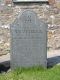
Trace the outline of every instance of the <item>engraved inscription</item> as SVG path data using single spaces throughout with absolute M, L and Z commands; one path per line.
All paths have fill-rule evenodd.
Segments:
M 39 33 L 41 36 L 42 32 L 43 31 L 36 29 L 37 30 L 32 29 L 34 30 L 26 30 L 28 29 L 24 30 L 26 29 L 20 30 L 16 30 L 15 28 L 14 32 L 15 30 L 15 34 L 18 35 L 14 37 L 20 39 L 41 39 L 43 37 L 39 36 L 34 36 L 34 34 L 38 35 Z M 21 34 L 24 34 L 26 36 L 21 36 Z
M 24 30 L 19 30 L 15 29 L 16 34 L 19 33 L 27 33 L 25 34 L 32 33 L 42 33 L 42 31 L 40 30 L 36 30 L 38 29 L 34 30 L 35 29 L 31 30 L 26 30 L 22 29 Z
M 25 23 L 29 23 L 27 22 L 31 23 L 31 15 L 28 15 L 26 20 L 25 18 Z

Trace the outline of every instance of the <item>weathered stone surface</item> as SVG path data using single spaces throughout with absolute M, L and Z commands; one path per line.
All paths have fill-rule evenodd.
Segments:
M 30 10 L 25 10 L 27 11 L 22 12 L 20 16 L 18 16 L 18 17 L 15 21 L 11 26 L 11 38 L 12 36 L 11 43 L 11 66 L 12 68 L 16 67 L 20 67 L 18 66 L 23 67 L 30 67 L 36 65 L 41 65 L 46 67 L 47 65 L 47 33 L 46 35 L 47 31 L 47 25 L 40 20 L 37 16 L 35 12 Z

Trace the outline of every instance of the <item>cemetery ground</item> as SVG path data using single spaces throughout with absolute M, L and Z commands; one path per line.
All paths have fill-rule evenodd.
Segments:
M 60 80 L 60 65 L 55 66 L 59 61 L 60 63 L 60 24 L 59 26 L 60 23 L 60 13 L 57 12 L 59 11 L 52 10 L 48 10 L 47 8 L 47 12 L 48 13 L 46 14 L 50 14 L 48 15 L 46 17 L 48 20 L 47 21 L 48 24 L 54 24 L 54 26 L 50 27 L 52 26 L 49 27 L 48 36 L 48 42 L 49 50 L 50 51 L 51 48 L 52 50 L 52 51 L 53 52 L 49 52 L 50 54 L 49 56 L 51 56 L 51 58 L 49 58 L 49 63 L 51 59 L 51 63 L 53 63 L 54 66 L 50 68 L 46 69 L 44 69 L 40 67 L 34 67 L 26 69 L 22 68 L 23 69 L 17 69 L 13 71 L 9 71 L 8 69 L 7 73 L 5 72 L 4 71 L 1 75 L 0 73 L 0 80 L 53 80 L 51 79 L 56 80 Z M 4 60 L 7 59 L 8 59 L 9 62 L 10 48 L 10 30 L 7 28 L 2 27 L 2 29 L 0 26 L 0 57 L 4 56 L 4 57 L 2 61 Z M 9 13 L 6 15 L 4 12 L 3 15 L 0 17 L 2 17 L 1 22 L 4 24 L 10 24 L 12 20 L 12 17 L 14 19 L 17 13 L 17 12 L 16 11 L 17 11 L 20 9 L 18 7 L 15 8 L 18 8 L 18 9 L 13 8 L 15 9 L 13 10 L 17 10 L 15 11 L 13 12 L 15 13 L 9 14 Z M 51 15 L 54 15 L 56 19 L 54 19 L 54 23 L 53 20 L 50 19 Z M 46 13 L 42 13 L 41 16 L 44 16 L 42 15 Z M 8 55 L 7 57 L 9 58 L 6 58 L 5 56 Z M 57 25 L 59 25 L 55 27 L 55 24 Z M 50 15 L 49 20 L 48 18 L 48 17 Z M 5 16 L 4 18 L 4 13 L 5 15 Z M 53 50 L 54 48 L 56 50 Z M 47 64 L 50 65 L 51 65 L 51 64 Z M 52 55 L 51 53 L 53 53 Z M 52 12 L 49 12 L 50 11 Z
M 27 68 L 19 68 L 10 72 L 6 73 L 4 73 L 0 74 L 0 80 L 60 80 L 60 66 L 54 66 L 54 67 L 49 69 L 45 69 L 41 67 L 37 67 Z

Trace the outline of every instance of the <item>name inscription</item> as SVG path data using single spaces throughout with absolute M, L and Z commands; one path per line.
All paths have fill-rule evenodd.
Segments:
M 41 38 L 42 30 L 38 29 L 34 30 L 35 29 L 25 29 L 21 30 L 15 29 L 14 30 L 16 36 L 13 38 L 22 39 L 40 39 Z

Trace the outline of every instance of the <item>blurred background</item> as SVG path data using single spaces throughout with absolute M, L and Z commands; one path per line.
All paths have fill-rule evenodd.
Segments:
M 60 0 L 48 0 L 48 3 L 46 3 L 42 4 L 42 3 L 38 5 L 35 4 L 31 6 L 29 4 L 29 8 L 33 9 L 33 10 L 37 12 L 35 13 L 38 13 L 39 18 L 44 21 L 44 22 L 48 24 L 47 34 L 48 32 L 47 36 L 48 36 L 47 42 L 48 40 L 47 44 L 47 48 L 49 51 L 49 49 L 53 50 L 60 49 Z M 10 23 L 11 25 L 16 18 L 20 12 L 26 8 L 28 7 L 23 4 L 24 5 L 18 5 L 14 4 L 12 0 L 0 0 L 0 56 L 5 55 L 9 53 L 10 53 Z M 24 6 L 26 7 L 23 7 Z

